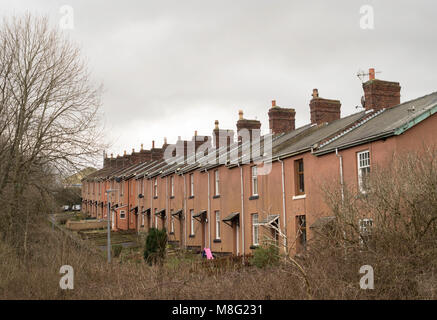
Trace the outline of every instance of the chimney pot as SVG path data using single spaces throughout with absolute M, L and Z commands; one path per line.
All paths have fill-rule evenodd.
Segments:
M 219 129 L 219 121 L 217 120 L 215 120 L 215 129 Z
M 369 68 L 369 80 L 374 80 L 375 78 L 375 69 L 373 68 Z
M 197 136 L 197 130 L 195 130 L 194 135 L 195 136 Z
M 141 150 L 143 150 L 143 143 L 141 143 Z
M 127 154 L 125 149 L 124 151 L 124 155 L 126 155 Z
M 313 98 L 318 98 L 319 96 L 318 89 L 316 88 L 314 89 L 313 90 L 313 95 L 312 93 Z
M 276 107 L 276 100 L 272 100 L 272 107 Z
M 155 141 L 153 139 L 152 144 L 152 149 L 156 148 L 155 147 Z
M 239 110 L 239 120 L 243 120 L 243 110 Z
M 113 153 L 111 153 L 111 158 L 113 158 Z
M 135 153 L 135 149 L 133 147 L 132 149 L 132 153 Z
M 164 144 L 167 144 L 167 139 L 168 138 L 164 137 Z

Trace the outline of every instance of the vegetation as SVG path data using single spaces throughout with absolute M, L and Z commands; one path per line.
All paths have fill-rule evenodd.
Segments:
M 250 261 L 251 263 L 252 264 L 259 268 L 264 268 L 268 266 L 273 266 L 278 264 L 279 260 L 279 250 L 278 246 L 273 243 L 265 243 L 254 250 L 253 257 Z
M 112 245 L 112 251 L 113 257 L 119 257 L 123 249 L 123 246 L 120 244 L 114 244 L 116 245 Z
M 0 24 L 0 228 L 0 238 L 5 244 L 19 250 L 26 258 L 30 244 L 37 236 L 35 226 L 46 218 L 46 214 L 55 212 L 58 208 L 55 198 L 59 195 L 59 200 L 63 197 L 59 192 L 65 177 L 86 167 L 102 150 L 98 111 L 100 104 L 101 88 L 92 84 L 86 65 L 80 55 L 79 49 L 57 28 L 51 28 L 47 19 L 28 15 L 6 19 Z
M 148 233 L 146 239 L 144 250 L 144 260 L 151 265 L 155 263 L 162 264 L 165 257 L 166 248 L 167 244 L 167 233 L 165 229 L 160 230 L 155 228 L 151 228 Z

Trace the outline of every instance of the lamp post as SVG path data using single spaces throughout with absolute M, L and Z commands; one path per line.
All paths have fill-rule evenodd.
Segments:
M 108 202 L 107 221 L 107 255 L 108 263 L 112 262 L 111 261 L 111 241 L 110 237 L 111 227 L 111 205 L 109 199 L 109 195 L 110 193 L 118 191 L 117 189 L 107 189 L 106 192 L 108 199 L 107 204 Z

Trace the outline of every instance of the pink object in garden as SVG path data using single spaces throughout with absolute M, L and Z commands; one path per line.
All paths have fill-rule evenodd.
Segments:
M 212 254 L 210 248 L 204 248 L 205 253 L 208 260 L 210 259 L 214 259 Z

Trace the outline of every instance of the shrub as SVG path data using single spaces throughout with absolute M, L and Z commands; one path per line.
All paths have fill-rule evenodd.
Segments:
M 155 228 L 151 228 L 148 233 L 146 239 L 144 250 L 144 260 L 151 265 L 154 263 L 158 263 L 162 264 L 165 254 L 167 242 L 167 234 L 165 229 L 161 230 Z
M 267 245 L 263 245 L 255 249 L 254 252 L 253 256 L 250 262 L 259 268 L 263 268 L 270 265 L 277 265 L 279 261 L 279 248 L 274 244 L 269 244 Z
M 112 248 L 113 256 L 115 257 L 119 257 L 122 251 L 123 247 L 121 244 L 115 244 L 117 245 L 113 245 Z

